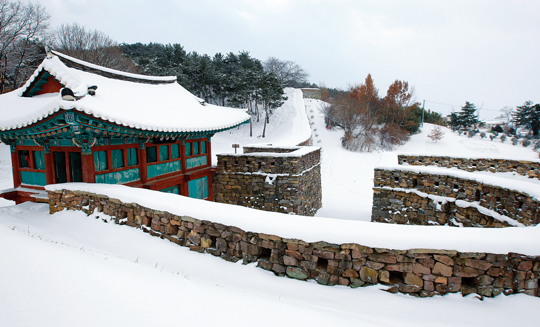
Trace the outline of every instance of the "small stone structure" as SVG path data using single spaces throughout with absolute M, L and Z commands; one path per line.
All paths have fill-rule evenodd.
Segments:
M 320 100 L 322 99 L 322 90 L 319 88 L 301 88 L 301 90 L 303 94 L 303 98 L 317 99 Z
M 441 224 L 460 225 L 478 227 L 504 227 L 508 225 L 501 221 L 497 221 L 492 218 L 504 216 L 526 226 L 540 224 L 540 202 L 526 193 L 448 175 L 402 170 L 397 168 L 392 170 L 380 169 L 374 169 L 374 196 L 371 221 L 380 222 L 417 224 Z M 478 203 L 476 208 L 466 204 L 473 202 Z M 458 200 L 463 200 L 460 207 Z M 435 196 L 430 198 L 426 195 Z M 421 194 L 426 196 L 417 196 Z
M 320 162 L 320 147 L 300 147 L 244 146 L 244 154 L 217 154 L 218 162 L 217 171 L 213 178 L 214 192 L 214 200 L 221 203 L 234 204 L 262 210 L 313 216 L 322 205 L 322 192 Z
M 399 164 L 404 164 L 428 166 L 436 166 L 450 168 L 456 168 L 470 172 L 475 171 L 506 172 L 515 172 L 521 175 L 530 177 L 540 179 L 540 161 L 509 160 L 505 159 L 475 158 L 460 158 L 444 156 L 431 156 L 409 155 L 398 155 L 398 160 Z
M 114 218 L 116 222 L 141 229 L 146 232 L 202 253 L 208 253 L 234 263 L 242 259 L 244 263 L 257 262 L 258 267 L 271 271 L 278 276 L 286 276 L 301 280 L 311 279 L 322 285 L 341 285 L 353 287 L 367 286 L 380 283 L 390 286 L 388 291 L 405 293 L 422 297 L 460 292 L 464 295 L 474 293 L 488 297 L 521 293 L 539 297 L 538 284 L 540 269 L 540 257 L 511 253 L 505 254 L 460 252 L 449 249 L 396 249 L 374 248 L 354 243 L 334 244 L 322 241 L 313 243 L 250 231 L 188 216 L 180 216 L 131 203 L 123 203 L 119 200 L 87 192 L 58 190 L 48 192 L 51 213 L 66 209 L 83 211 L 90 215 L 96 209 Z

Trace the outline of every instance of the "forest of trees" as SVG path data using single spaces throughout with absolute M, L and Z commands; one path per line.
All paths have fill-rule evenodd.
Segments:
M 276 73 L 266 70 L 264 64 L 259 60 L 250 56 L 249 52 L 240 52 L 239 54 L 229 53 L 225 55 L 218 53 L 212 56 L 195 52 L 188 52 L 179 44 L 166 45 L 154 43 L 146 44 L 136 43 L 134 44 L 122 44 L 120 47 L 126 55 L 134 61 L 143 74 L 177 76 L 178 82 L 188 90 L 206 102 L 223 106 L 246 108 L 258 120 L 263 117 L 268 121 L 272 109 L 280 107 L 285 99 L 283 89 L 284 85 L 280 82 Z

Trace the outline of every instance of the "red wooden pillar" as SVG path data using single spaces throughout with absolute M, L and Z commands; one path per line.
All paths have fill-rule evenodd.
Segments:
M 139 156 L 139 170 L 140 178 L 141 182 L 143 185 L 147 183 L 147 162 L 146 147 L 144 146 L 140 147 Z
M 209 165 L 212 166 L 212 157 L 211 144 L 210 137 L 208 137 L 207 140 L 206 151 L 207 149 L 207 160 Z
M 45 167 L 46 175 L 46 182 L 49 186 L 49 184 L 53 184 L 55 183 L 54 174 L 54 166 L 52 154 L 49 150 L 49 152 L 44 154 Z
M 217 170 L 215 169 L 210 169 L 210 173 L 208 176 L 208 190 L 209 194 L 208 199 L 210 201 L 214 201 L 213 192 L 213 177 L 215 174 Z M 212 167 L 212 156 L 211 145 L 211 141 L 210 137 L 208 137 L 207 142 L 207 155 L 208 155 L 207 159 L 210 167 Z
M 185 142 L 183 141 L 181 141 L 180 148 L 181 167 L 181 171 L 185 174 L 187 167 L 186 157 L 185 152 Z
M 188 197 L 189 195 L 189 190 L 188 183 L 190 179 L 190 176 L 185 176 L 184 182 L 181 184 L 180 191 L 180 195 L 182 195 Z
M 95 183 L 95 170 L 93 157 L 93 153 L 88 155 L 83 153 L 82 156 L 82 166 L 83 178 L 83 182 L 90 183 Z
M 12 163 L 13 179 L 14 188 L 20 187 L 21 183 L 20 171 L 19 167 L 20 165 L 17 151 L 16 150 L 11 152 Z

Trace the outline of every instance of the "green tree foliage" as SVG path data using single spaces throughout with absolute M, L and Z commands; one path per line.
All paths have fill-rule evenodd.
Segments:
M 493 131 L 499 133 L 503 133 L 504 131 L 502 127 L 498 124 L 496 126 L 492 128 Z
M 224 106 L 229 106 L 248 109 L 258 122 L 262 115 L 269 122 L 268 117 L 272 110 L 282 105 L 285 100 L 283 88 L 279 82 L 276 75 L 265 70 L 261 61 L 250 56 L 249 52 L 231 53 L 225 54 L 217 53 L 213 57 L 195 52 L 186 52 L 180 44 L 165 45 L 153 43 L 147 44 L 136 43 L 120 45 L 125 53 L 139 66 L 145 74 L 177 76 L 179 83 L 189 91 L 206 102 Z
M 467 129 L 471 127 L 477 128 L 477 125 L 483 123 L 478 119 L 477 110 L 476 106 L 472 103 L 466 101 L 465 106 L 462 107 L 460 112 L 456 113 L 455 112 L 451 113 L 450 118 L 450 122 L 448 123 L 449 127 L 453 129 L 454 131 L 462 128 Z
M 450 119 L 448 123 L 448 126 L 454 131 L 459 129 L 462 125 L 460 118 L 460 117 L 457 113 L 453 112 L 450 115 Z
M 477 126 L 480 122 L 479 118 L 478 120 L 477 110 L 476 106 L 472 103 L 467 102 L 466 100 L 465 106 L 462 107 L 460 112 L 458 113 L 459 121 L 461 125 L 461 127 L 466 128 L 474 127 L 476 129 Z
M 533 133 L 534 137 L 535 136 L 539 135 L 540 127 L 540 104 L 535 104 L 531 101 L 527 101 L 521 106 L 517 106 L 514 114 L 513 115 L 513 120 L 517 125 L 522 126 L 526 128 Z

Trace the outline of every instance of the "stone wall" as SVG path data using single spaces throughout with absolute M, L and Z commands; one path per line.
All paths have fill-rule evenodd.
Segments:
M 318 88 L 302 88 L 301 90 L 303 94 L 303 98 L 317 99 L 320 100 L 322 99 L 322 90 Z
M 460 158 L 441 156 L 430 156 L 408 155 L 398 155 L 398 161 L 400 165 L 406 163 L 411 165 L 434 166 L 453 168 L 453 167 L 471 172 L 476 171 L 505 172 L 515 172 L 521 175 L 530 177 L 540 179 L 540 162 L 532 161 L 480 158 Z
M 465 207 L 457 205 L 455 201 L 432 198 L 425 194 L 419 195 L 415 190 L 383 188 L 374 188 L 374 193 L 371 222 L 375 222 L 392 223 L 414 225 L 443 225 L 463 227 L 509 227 L 514 226 L 505 221 L 497 219 L 490 215 L 478 211 L 477 207 L 473 206 Z
M 217 171 L 213 178 L 214 196 L 214 201 L 223 203 L 240 205 L 262 210 L 313 216 L 322 205 L 322 192 L 320 162 L 320 148 L 312 147 L 275 147 L 262 146 L 258 147 L 244 147 L 244 154 L 237 154 L 217 155 L 218 159 Z
M 236 262 L 242 259 L 244 264 L 256 262 L 258 267 L 271 271 L 278 276 L 286 276 L 301 280 L 311 279 L 322 285 L 343 285 L 355 288 L 379 283 L 390 286 L 388 290 L 393 293 L 400 292 L 422 297 L 460 292 L 464 295 L 474 293 L 489 297 L 505 294 L 522 293 L 539 297 L 538 284 L 540 269 L 540 257 L 510 253 L 506 254 L 459 252 L 454 250 L 420 249 L 398 249 L 374 248 L 353 243 L 333 244 L 322 241 L 313 243 L 250 231 L 188 216 L 180 216 L 130 203 L 125 203 L 107 196 L 75 191 L 49 191 L 50 213 L 66 209 L 83 211 L 90 215 L 96 209 L 114 218 L 116 222 L 141 229 L 146 232 L 199 252 L 218 256 L 228 261 Z
M 447 175 L 439 175 L 395 169 L 393 170 L 375 169 L 374 175 L 374 198 L 372 214 L 372 221 L 382 221 L 389 222 L 390 218 L 397 222 L 406 219 L 387 216 L 381 213 L 399 208 L 404 213 L 414 211 L 415 207 L 420 208 L 419 203 L 413 206 L 413 202 L 403 198 L 401 193 L 401 199 L 394 198 L 391 202 L 386 196 L 388 192 L 382 192 L 382 187 L 397 189 L 395 194 L 403 192 L 399 189 L 409 189 L 428 194 L 470 202 L 476 202 L 481 206 L 501 215 L 508 217 L 526 226 L 536 225 L 540 222 L 539 201 L 525 193 L 507 189 L 500 187 Z M 430 224 L 436 222 L 440 218 L 444 221 L 452 220 L 452 216 L 441 217 L 445 210 L 423 210 L 423 214 L 419 211 L 416 217 L 409 216 L 417 221 L 418 216 L 422 222 L 427 220 Z M 432 207 L 435 205 L 424 199 L 422 203 Z M 489 222 L 484 226 L 498 227 Z M 476 221 L 483 218 L 472 218 Z M 394 205 L 388 206 L 392 201 Z M 475 217 L 479 215 L 471 213 Z

